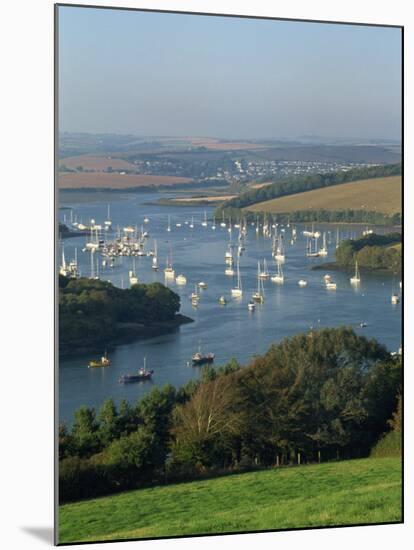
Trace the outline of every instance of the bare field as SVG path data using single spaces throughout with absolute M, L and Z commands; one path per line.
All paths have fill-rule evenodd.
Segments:
M 236 197 L 238 195 L 221 195 L 219 196 L 210 196 L 188 197 L 179 198 L 181 197 L 172 198 L 169 202 L 174 202 L 176 201 L 181 203 L 183 202 L 187 202 L 189 203 L 194 202 L 198 202 L 202 201 L 206 203 L 211 202 L 220 202 L 232 199 Z
M 140 175 L 109 173 L 80 173 L 75 173 L 59 174 L 58 180 L 60 189 L 133 189 L 131 188 L 154 186 L 152 187 L 165 186 L 172 186 L 180 184 L 189 184 L 193 182 L 190 178 L 149 175 Z
M 343 210 L 347 209 L 375 211 L 390 215 L 401 212 L 402 183 L 401 176 L 393 176 L 389 177 L 361 180 L 295 194 L 266 201 L 249 206 L 245 210 L 256 211 L 264 211 L 274 213 L 284 213 L 303 210 Z
M 260 183 L 252 184 L 250 187 L 254 189 L 256 189 L 267 186 L 271 185 L 274 182 L 263 182 L 265 183 Z
M 64 158 L 59 161 L 59 165 L 64 165 L 71 169 L 76 169 L 81 165 L 83 169 L 90 170 L 102 171 L 111 167 L 116 170 L 136 170 L 137 167 L 133 164 L 118 158 L 112 158 L 108 156 L 86 155 L 81 155 L 77 156 Z

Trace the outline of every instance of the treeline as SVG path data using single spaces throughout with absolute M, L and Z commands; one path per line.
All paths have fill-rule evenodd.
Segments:
M 180 299 L 178 295 L 160 283 L 142 284 L 133 285 L 130 289 L 120 289 L 108 282 L 86 278 L 70 279 L 59 275 L 59 344 L 61 353 L 73 352 L 86 346 L 92 350 L 114 342 L 118 335 L 118 323 L 138 323 L 146 325 L 156 322 L 165 322 L 173 319 L 180 308 Z
M 342 241 L 336 250 L 336 261 L 338 265 L 345 267 L 354 267 L 356 259 L 360 268 L 365 268 L 371 270 L 382 270 L 400 273 L 402 269 L 402 246 L 401 248 L 402 236 L 400 233 L 390 233 L 385 235 L 372 234 L 355 240 L 348 240 Z
M 402 221 L 400 212 L 392 215 L 388 215 L 383 213 L 372 211 L 347 209 L 341 210 L 331 210 L 319 209 L 317 210 L 308 210 L 294 211 L 287 213 L 275 213 L 271 215 L 273 220 L 278 223 L 288 223 L 292 222 L 301 223 L 313 222 L 336 223 L 366 223 L 372 225 L 401 225 Z M 258 213 L 252 212 L 247 212 L 247 218 L 252 221 L 256 219 Z
M 170 386 L 155 390 L 133 406 L 123 401 L 118 409 L 111 400 L 106 401 L 99 412 L 82 406 L 76 413 L 72 428 L 61 426 L 59 435 L 60 477 L 59 489 L 61 502 L 76 500 L 149 485 L 187 480 L 261 467 L 366 456 L 378 440 L 389 428 L 387 422 L 395 411 L 401 384 L 401 360 L 392 356 L 376 341 L 357 336 L 351 328 L 326 329 L 297 335 L 272 346 L 265 355 L 257 357 L 247 366 L 242 368 L 234 361 L 219 369 L 205 367 L 201 380 L 189 383 L 178 391 Z
M 232 214 L 235 215 L 235 211 L 252 205 L 261 202 L 284 196 L 307 191 L 340 184 L 359 180 L 399 175 L 401 174 L 401 163 L 396 164 L 384 165 L 379 166 L 353 169 L 345 172 L 342 171 L 323 174 L 317 174 L 306 176 L 292 176 L 265 186 L 250 190 L 234 198 L 227 201 L 217 208 L 216 213 L 217 218 L 224 214 L 227 218 Z

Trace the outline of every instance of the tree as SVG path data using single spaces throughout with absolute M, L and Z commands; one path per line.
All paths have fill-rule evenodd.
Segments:
M 170 434 L 169 432 L 171 424 L 172 411 L 175 403 L 175 389 L 170 385 L 166 385 L 161 389 L 155 388 L 151 393 L 145 396 L 137 406 L 137 412 L 144 428 L 153 435 L 153 463 L 155 467 L 163 469 L 169 448 Z
M 231 377 L 221 376 L 201 384 L 195 392 L 190 401 L 176 407 L 174 411 L 174 419 L 172 431 L 174 439 L 174 443 L 172 448 L 173 460 L 178 463 L 190 463 L 200 470 L 208 466 L 225 465 L 228 452 L 227 441 L 237 431 L 238 417 L 234 410 L 234 404 Z
M 80 457 L 84 457 L 92 455 L 100 449 L 100 444 L 98 434 L 98 424 L 96 421 L 95 410 L 82 405 L 75 413 L 75 420 L 72 429 L 72 435 L 74 443 L 75 444 Z
M 104 464 L 111 467 L 112 473 L 118 483 L 124 486 L 132 486 L 145 479 L 148 475 L 152 475 L 156 465 L 157 459 L 156 454 L 155 435 L 143 426 L 139 426 L 136 431 L 113 441 L 105 451 L 103 457 Z
M 59 427 L 59 441 L 58 439 L 59 447 L 59 458 L 60 460 L 69 456 L 73 455 L 75 451 L 75 444 L 72 435 L 68 431 L 66 425 L 62 424 Z
M 106 446 L 114 439 L 118 436 L 118 415 L 113 399 L 109 399 L 105 401 L 100 409 L 98 417 L 99 425 L 98 436 L 102 445 L 102 446 Z

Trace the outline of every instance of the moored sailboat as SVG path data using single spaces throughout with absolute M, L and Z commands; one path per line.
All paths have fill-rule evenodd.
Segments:
M 188 282 L 187 281 L 186 277 L 182 274 L 181 274 L 177 276 L 175 280 L 177 285 L 184 285 Z
M 172 256 L 172 251 L 170 247 L 170 253 L 166 260 L 166 266 L 164 270 L 165 277 L 169 279 L 171 279 L 175 277 L 175 271 L 173 267 Z
M 231 289 L 231 293 L 233 297 L 241 297 L 242 295 L 242 286 L 240 270 L 240 263 L 238 259 L 237 264 L 237 283 L 236 287 Z
M 131 286 L 136 284 L 138 283 L 138 279 L 136 275 L 136 268 L 135 261 L 135 257 L 133 257 L 133 269 L 129 271 L 129 278 L 130 284 Z
M 152 260 L 152 266 L 151 266 L 154 271 L 158 271 L 158 261 L 157 246 L 157 242 L 154 238 L 154 248 Z
M 326 239 L 326 232 L 323 232 L 323 241 L 322 248 L 319 249 L 319 256 L 326 256 L 328 255 L 328 251 Z
M 260 276 L 260 260 L 258 263 L 257 281 L 258 281 L 257 291 L 253 293 L 252 297 L 253 301 L 261 303 L 265 302 L 264 301 L 264 294 L 263 281 L 261 277 Z
M 259 264 L 259 270 L 258 277 L 261 279 L 265 280 L 270 278 L 270 273 L 268 269 L 266 259 L 264 259 L 263 262 L 263 268 L 261 271 L 260 266 L 260 261 Z
M 354 285 L 358 285 L 360 282 L 361 281 L 360 274 L 358 266 L 358 262 L 356 260 L 355 265 L 355 272 L 354 276 L 350 278 L 350 283 Z
M 284 276 L 282 268 L 282 263 L 278 261 L 277 264 L 277 270 L 276 274 L 271 277 L 271 281 L 277 283 L 284 283 Z

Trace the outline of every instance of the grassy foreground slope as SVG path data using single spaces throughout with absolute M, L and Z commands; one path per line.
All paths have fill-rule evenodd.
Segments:
M 308 191 L 294 194 L 254 204 L 246 208 L 246 210 L 259 212 L 284 213 L 305 210 L 345 210 L 345 209 L 374 211 L 392 215 L 401 211 L 401 176 L 389 176 L 389 177 L 361 180 Z
M 402 520 L 401 501 L 401 458 L 370 458 L 248 473 L 213 479 L 127 492 L 113 496 L 60 506 L 60 543 L 86 541 L 185 535 L 294 528 L 312 526 L 327 526 L 365 523 L 398 522 Z

